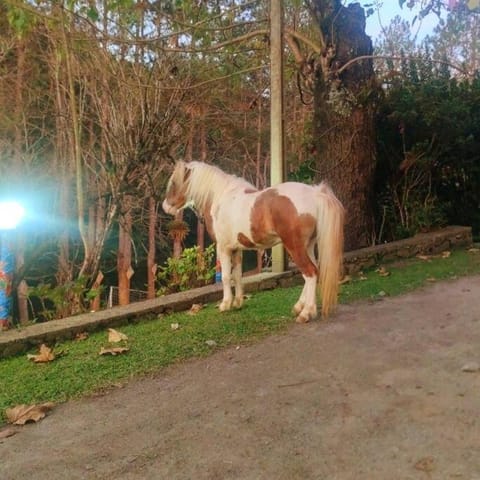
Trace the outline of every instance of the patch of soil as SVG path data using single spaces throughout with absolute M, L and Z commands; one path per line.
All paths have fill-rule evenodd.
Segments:
M 276 335 L 254 345 L 220 351 L 205 359 L 191 361 L 162 370 L 157 376 L 130 382 L 127 386 L 105 394 L 60 405 L 43 421 L 20 428 L 18 434 L 0 439 L 0 476 L 1 480 L 112 479 L 226 479 L 335 480 L 480 479 L 480 371 L 462 368 L 480 363 L 480 277 L 473 277 L 435 284 L 410 294 L 377 302 L 342 306 L 330 321 L 291 326 L 284 334 Z

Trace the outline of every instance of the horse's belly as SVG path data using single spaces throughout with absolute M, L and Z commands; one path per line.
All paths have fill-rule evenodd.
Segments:
M 264 230 L 264 228 L 259 236 L 259 230 L 252 221 L 252 206 L 253 202 L 249 202 L 244 198 L 242 202 L 236 199 L 232 199 L 232 201 L 218 209 L 214 218 L 214 228 L 217 241 L 227 247 L 233 249 L 261 249 L 268 248 L 280 242 L 280 240 L 276 232 L 270 229 Z
M 271 232 L 267 234 L 260 238 L 254 238 L 252 234 L 246 235 L 242 232 L 238 232 L 237 239 L 240 245 L 239 244 L 238 248 L 251 249 L 264 249 L 269 248 L 281 242 L 281 240 L 275 232 Z

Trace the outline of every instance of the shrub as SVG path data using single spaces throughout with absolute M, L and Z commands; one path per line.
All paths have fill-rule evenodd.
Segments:
M 96 289 L 87 287 L 88 277 L 81 277 L 63 284 L 54 286 L 49 284 L 41 283 L 36 286 L 29 287 L 28 292 L 28 297 L 34 311 L 35 319 L 43 321 L 62 318 L 88 311 L 91 300 L 92 301 L 101 294 L 101 288 Z M 34 303 L 39 304 L 39 308 L 33 308 Z
M 185 248 L 179 258 L 168 258 L 166 264 L 157 275 L 157 279 L 161 285 L 158 291 L 158 295 L 179 292 L 213 283 L 215 272 L 215 245 L 213 243 L 202 252 L 197 245 L 190 248 Z

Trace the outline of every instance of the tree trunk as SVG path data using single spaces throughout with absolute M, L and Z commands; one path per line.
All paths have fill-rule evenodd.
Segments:
M 90 303 L 90 311 L 94 311 L 92 312 L 99 311 L 101 308 L 101 297 L 99 293 L 98 295 L 93 298 Z M 94 290 L 100 291 L 101 285 L 103 281 L 104 277 L 103 272 L 99 271 L 95 280 L 92 285 L 91 289 Z
M 178 259 L 180 258 L 183 250 L 183 238 L 180 237 L 176 235 L 173 240 L 173 258 Z M 175 215 L 175 221 L 183 221 L 183 210 L 179 210 Z
M 68 109 L 67 102 L 64 92 L 64 88 L 62 76 L 64 71 L 61 61 L 61 56 L 56 54 L 58 52 L 54 49 L 54 53 L 50 60 L 52 67 L 52 95 L 55 100 L 54 106 L 55 130 L 56 137 L 55 142 L 53 170 L 58 172 L 58 214 L 60 223 L 62 226 L 58 236 L 58 263 L 56 277 L 57 285 L 65 285 L 73 279 L 73 263 L 70 257 L 70 220 L 73 216 L 71 211 L 73 202 L 71 198 L 72 193 L 71 188 L 72 171 L 71 164 L 67 159 L 71 158 L 69 146 L 69 131 L 65 113 Z
M 334 126 L 330 132 L 316 124 L 317 130 L 322 132 L 317 135 L 319 145 L 317 147 L 318 152 L 317 169 L 319 180 L 327 179 L 338 197 L 342 202 L 346 210 L 345 223 L 345 251 L 368 246 L 372 241 L 373 237 L 374 221 L 371 198 L 374 168 L 374 151 L 373 130 L 371 114 L 361 109 L 355 109 L 347 120 L 336 118 L 330 121 Z
M 366 246 L 372 243 L 374 224 L 371 196 L 375 163 L 374 112 L 371 106 L 371 97 L 376 91 L 372 61 L 368 59 L 353 62 L 344 69 L 341 68 L 351 60 L 361 56 L 372 55 L 373 51 L 371 40 L 365 33 L 365 17 L 363 9 L 357 4 L 342 6 L 340 0 L 316 0 L 315 11 L 324 39 L 324 48 L 316 68 L 314 95 L 315 102 L 314 129 L 315 146 L 317 157 L 317 175 L 319 180 L 327 180 L 331 185 L 346 209 L 345 237 L 345 251 Z
M 125 212 L 119 222 L 119 243 L 117 257 L 118 289 L 119 305 L 126 305 L 130 303 L 130 281 L 133 271 L 131 264 L 132 252 L 131 237 L 132 227 L 131 204 L 131 200 L 127 197 L 125 200 Z
M 156 233 L 157 219 L 156 202 L 154 197 L 150 195 L 148 203 L 149 213 L 148 238 L 147 267 L 147 297 L 152 300 L 156 295 L 155 283 L 157 266 L 156 261 Z

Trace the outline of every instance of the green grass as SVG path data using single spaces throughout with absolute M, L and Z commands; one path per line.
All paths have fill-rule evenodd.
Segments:
M 214 305 L 209 305 L 196 315 L 179 313 L 123 326 L 119 330 L 128 336 L 129 353 L 116 356 L 99 356 L 100 347 L 108 345 L 106 332 L 93 333 L 85 341 L 67 341 L 55 346 L 55 352 L 60 354 L 55 361 L 45 364 L 35 364 L 24 355 L 0 360 L 0 413 L 10 406 L 50 401 L 59 402 L 95 392 L 126 381 L 130 378 L 155 372 L 168 365 L 188 358 L 208 355 L 213 350 L 227 346 L 245 344 L 283 330 L 294 321 L 289 312 L 300 294 L 300 286 L 255 293 L 246 302 L 243 309 L 220 314 Z M 365 280 L 356 275 L 349 283 L 342 285 L 340 301 L 345 303 L 387 295 L 397 295 L 414 289 L 433 281 L 480 273 L 480 253 L 456 251 L 448 259 L 437 258 L 427 261 L 415 259 L 386 266 L 391 275 L 383 277 L 373 270 L 364 272 Z M 217 344 L 212 347 L 206 344 L 206 340 L 214 340 Z M 171 330 L 172 322 L 180 325 L 179 330 Z

